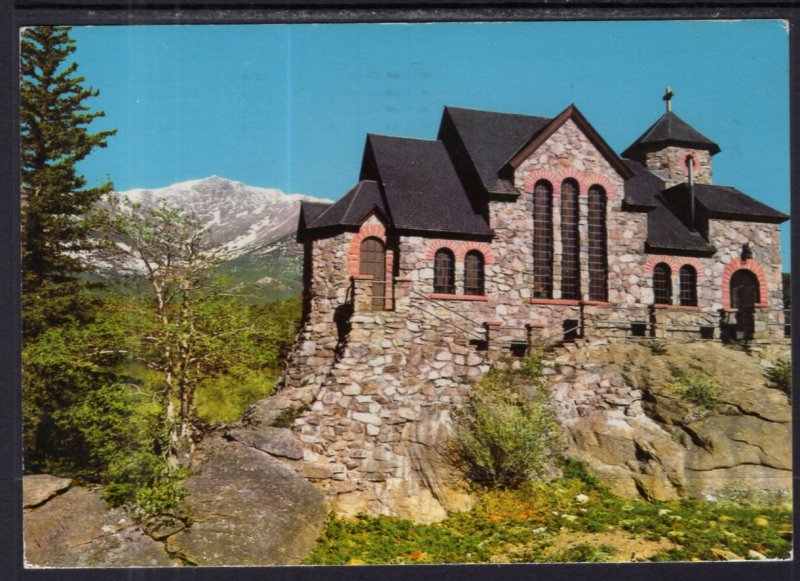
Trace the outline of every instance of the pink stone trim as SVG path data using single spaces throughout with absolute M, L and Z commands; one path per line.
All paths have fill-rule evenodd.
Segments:
M 500 321 L 486 321 L 485 323 L 484 321 L 484 326 L 489 327 L 501 327 L 505 324 L 504 323 Z
M 612 306 L 612 303 L 607 301 L 601 301 L 585 300 L 580 302 L 582 303 L 580 304 L 587 306 L 608 306 L 608 307 Z
M 488 297 L 484 295 L 461 295 L 451 294 L 431 293 L 429 296 L 430 299 L 439 300 L 447 300 L 470 301 L 488 301 Z
M 575 300 L 557 299 L 530 299 L 530 304 L 556 305 L 577 306 L 580 304 L 580 301 Z
M 724 310 L 730 310 L 730 280 L 735 272 L 742 269 L 751 271 L 757 278 L 759 282 L 759 294 L 762 301 L 754 305 L 757 307 L 765 307 L 769 306 L 768 299 L 768 291 L 767 280 L 763 269 L 755 260 L 751 259 L 744 261 L 740 258 L 736 257 L 727 264 L 723 272 L 722 279 L 722 306 Z
M 556 171 L 545 169 L 538 169 L 529 173 L 526 179 L 523 188 L 525 192 L 532 193 L 536 183 L 541 180 L 546 180 L 550 182 L 553 187 L 554 196 L 560 195 L 560 187 L 562 182 L 566 179 L 571 178 L 577 181 L 579 186 L 579 195 L 587 195 L 590 188 L 594 185 L 602 186 L 605 191 L 607 199 L 614 199 L 617 195 L 617 189 L 608 178 L 603 175 L 596 173 L 589 173 L 580 171 L 573 168 L 563 168 Z

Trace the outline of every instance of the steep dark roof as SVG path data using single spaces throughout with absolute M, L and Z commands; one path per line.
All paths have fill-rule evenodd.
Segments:
M 756 200 L 733 187 L 704 184 L 695 184 L 695 193 L 696 203 L 705 210 L 708 217 L 743 221 L 781 223 L 789 219 L 789 216 L 770 207 Z M 665 201 L 676 209 L 689 203 L 690 189 L 688 183 L 682 183 L 665 190 L 662 195 Z
M 334 204 L 322 202 L 301 201 L 301 214 L 307 226 L 314 222 L 319 216 L 321 214 L 330 208 Z
M 450 107 L 445 107 L 438 135 L 452 155 L 463 152 L 471 162 L 485 190 L 496 193 L 517 193 L 507 181 L 498 178 L 498 173 L 512 155 L 542 129 L 548 125 L 552 120 L 548 118 Z
M 654 207 L 657 203 L 655 199 L 656 195 L 664 188 L 664 181 L 640 163 L 636 161 L 625 159 L 624 161 L 626 165 L 633 173 L 633 177 L 625 181 L 624 185 L 625 195 L 625 201 L 627 205 L 637 207 Z
M 370 134 L 367 139 L 361 179 L 371 179 L 380 184 L 387 207 L 387 213 L 395 228 L 402 230 L 409 230 L 487 236 L 493 234 L 483 216 L 473 208 L 442 142 L 375 135 Z
M 714 142 L 695 129 L 674 113 L 670 111 L 664 114 L 652 125 L 632 144 L 622 153 L 622 157 L 637 159 L 645 152 L 671 145 L 708 150 L 713 155 L 720 151 L 720 147 Z
M 661 196 L 656 196 L 655 201 L 655 207 L 648 212 L 647 248 L 651 251 L 656 250 L 712 254 L 716 249 L 711 245 L 697 232 L 691 231 L 665 204 Z
M 350 226 L 358 226 L 371 211 L 376 210 L 384 216 L 387 214 L 384 202 L 378 185 L 375 181 L 367 180 L 362 180 L 335 203 L 328 206 L 324 212 L 318 214 L 315 220 L 306 223 L 307 230 L 341 225 Z

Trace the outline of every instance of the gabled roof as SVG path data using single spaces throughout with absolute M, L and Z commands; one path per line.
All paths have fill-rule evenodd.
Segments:
M 437 138 L 444 143 L 459 170 L 474 170 L 485 191 L 493 193 L 517 193 L 510 184 L 498 177 L 498 173 L 512 155 L 534 135 L 552 121 L 548 118 L 459 108 L 447 106 L 444 110 Z
M 361 178 L 374 180 L 380 185 L 389 218 L 397 229 L 486 236 L 490 236 L 492 232 L 483 216 L 472 207 L 462 184 L 442 142 L 385 136 L 369 134 L 367 140 Z
M 789 216 L 770 207 L 752 198 L 734 187 L 705 184 L 694 184 L 696 203 L 706 211 L 708 217 L 741 221 L 777 223 L 781 223 L 789 219 Z M 670 205 L 676 207 L 686 204 L 690 195 L 690 189 L 688 183 L 682 183 L 665 190 L 662 194 L 665 201 Z
M 560 114 L 533 136 L 508 160 L 507 164 L 513 168 L 517 167 L 534 152 L 552 135 L 569 120 L 573 121 L 617 172 L 625 179 L 632 177 L 631 171 L 623 161 L 592 126 L 575 105 L 571 104 Z
M 385 218 L 387 213 L 378 184 L 374 181 L 368 180 L 362 180 L 335 203 L 326 207 L 325 211 L 318 214 L 312 222 L 306 222 L 306 229 L 315 229 L 341 225 L 348 226 L 358 226 L 372 211 L 376 211 Z
M 643 153 L 649 151 L 670 145 L 707 150 L 713 155 L 720 151 L 720 147 L 714 142 L 695 129 L 670 110 L 663 115 L 652 125 L 632 144 L 622 153 L 622 157 L 639 159 Z

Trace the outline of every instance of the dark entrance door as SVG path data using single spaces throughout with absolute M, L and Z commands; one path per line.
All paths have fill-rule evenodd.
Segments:
M 379 238 L 370 237 L 362 241 L 360 248 L 360 274 L 373 276 L 373 280 L 371 310 L 383 310 L 385 303 L 385 248 L 383 243 Z
M 759 290 L 759 282 L 757 278 L 751 271 L 742 269 L 735 272 L 732 277 L 730 283 L 731 308 L 736 309 L 736 335 L 738 340 L 748 340 L 752 339 L 755 327 L 754 320 L 754 305 L 760 301 Z

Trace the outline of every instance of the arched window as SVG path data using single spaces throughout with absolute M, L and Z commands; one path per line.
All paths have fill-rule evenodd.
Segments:
M 436 251 L 434 262 L 434 293 L 445 294 L 455 294 L 455 260 L 453 252 L 445 247 Z
M 368 275 L 373 276 L 371 310 L 380 310 L 384 309 L 386 292 L 385 277 L 385 248 L 384 244 L 380 239 L 373 237 L 368 237 L 361 242 L 360 249 L 360 261 L 359 272 L 363 275 Z
M 679 271 L 679 300 L 681 306 L 697 306 L 697 273 L 694 267 L 688 264 L 682 266 Z
M 672 292 L 671 269 L 666 263 L 657 263 L 653 270 L 653 283 L 654 303 L 667 305 L 672 304 Z
M 760 302 L 760 287 L 758 278 L 752 271 L 745 269 L 740 269 L 735 272 L 730 280 L 730 294 L 731 308 L 736 309 L 747 309 Z
M 533 273 L 534 279 L 533 298 L 553 298 L 553 293 L 552 275 L 553 267 L 552 188 L 551 184 L 543 179 L 535 184 L 533 195 Z
M 572 179 L 566 179 L 561 186 L 561 233 L 562 243 L 561 298 L 575 300 L 580 300 L 579 241 L 579 222 L 578 183 Z
M 484 265 L 485 263 L 483 255 L 477 250 L 471 250 L 466 254 L 464 264 L 464 295 L 485 295 L 484 282 Z
M 596 301 L 608 301 L 607 279 L 608 275 L 607 254 L 606 203 L 606 192 L 600 185 L 592 185 L 588 192 L 588 245 L 589 279 L 589 299 Z

